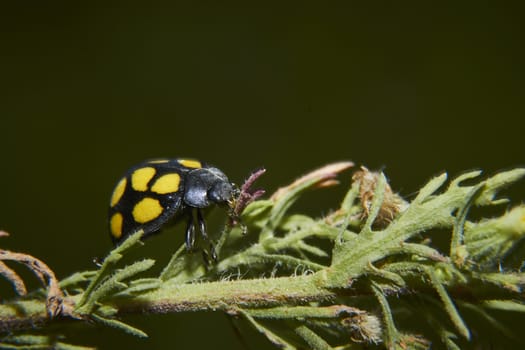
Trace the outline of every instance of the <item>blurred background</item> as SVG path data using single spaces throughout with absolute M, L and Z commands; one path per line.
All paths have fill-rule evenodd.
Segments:
M 54 5 L 46 1 L 4 11 L 1 26 L 0 66 L 3 89 L 0 106 L 2 158 L 0 216 L 0 228 L 12 234 L 0 242 L 4 248 L 30 253 L 44 260 L 62 278 L 76 271 L 95 268 L 91 258 L 105 255 L 111 247 L 106 221 L 108 201 L 114 184 L 128 167 L 150 157 L 195 157 L 220 167 L 234 181 L 239 183 L 254 169 L 263 165 L 268 171 L 258 184 L 271 192 L 309 170 L 336 160 L 352 160 L 373 169 L 384 169 L 394 189 L 409 198 L 432 176 L 447 170 L 452 177 L 465 170 L 480 168 L 487 174 L 525 164 L 523 143 L 525 102 L 525 43 L 521 8 L 490 3 L 405 7 L 393 4 L 378 6 L 341 2 L 322 5 L 299 2 L 252 4 L 219 4 L 210 0 L 146 6 L 137 5 L 86 7 L 78 3 Z M 162 348 L 176 341 L 181 347 L 242 349 L 224 314 L 202 313 L 128 318 L 129 322 L 151 335 L 149 340 L 139 340 L 115 330 L 79 327 L 69 340 L 108 349 L 118 345 L 129 349 Z M 321 216 L 339 204 L 351 177 L 349 173 L 343 175 L 341 187 L 307 195 L 294 209 Z M 176 227 L 168 233 L 149 240 L 141 254 L 152 256 L 161 267 L 182 241 L 183 227 Z M 253 331 L 246 330 L 253 348 L 272 348 Z M 525 199 L 525 186 L 523 182 L 508 192 L 517 202 Z M 224 217 L 214 212 L 210 230 L 219 231 Z M 1 295 L 11 295 L 10 286 L 0 280 Z

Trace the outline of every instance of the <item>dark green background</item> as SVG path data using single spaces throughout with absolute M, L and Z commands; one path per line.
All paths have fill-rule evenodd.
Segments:
M 3 11 L 0 67 L 3 90 L 0 106 L 2 160 L 1 173 L 0 226 L 13 236 L 2 240 L 2 247 L 28 252 L 46 261 L 61 278 L 77 270 L 93 268 L 91 257 L 104 255 L 110 248 L 105 215 L 112 187 L 126 168 L 148 157 L 197 157 L 221 168 L 238 183 L 253 169 L 264 165 L 269 171 L 259 183 L 271 191 L 308 170 L 331 161 L 349 159 L 374 169 L 383 168 L 395 189 L 408 197 L 432 176 L 446 169 L 451 174 L 478 167 L 489 172 L 525 164 L 522 139 L 525 128 L 523 11 L 516 7 L 484 3 L 410 7 L 338 3 L 308 4 L 301 2 L 238 6 L 205 1 L 143 6 L 136 5 L 88 7 L 78 4 L 56 4 L 41 2 Z M 151 334 L 151 340 L 139 340 L 112 330 L 78 329 L 77 341 L 111 349 L 110 342 L 133 348 L 161 348 L 176 341 L 183 347 L 241 348 L 223 315 L 204 314 L 133 317 L 129 321 Z M 156 257 L 161 266 L 182 240 L 181 227 L 149 241 L 142 254 Z M 301 207 L 318 216 L 328 212 L 341 198 L 344 188 L 306 196 Z M 525 199 L 523 182 L 511 193 L 516 200 Z M 214 215 L 217 228 L 222 218 Z M 342 176 L 347 186 L 349 175 Z

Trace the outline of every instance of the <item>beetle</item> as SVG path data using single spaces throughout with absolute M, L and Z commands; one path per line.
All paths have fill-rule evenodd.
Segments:
M 240 191 L 220 169 L 194 159 L 155 159 L 143 162 L 130 168 L 118 182 L 111 195 L 109 211 L 109 229 L 113 243 L 117 245 L 124 241 L 129 235 L 141 229 L 145 238 L 157 232 L 168 222 L 176 221 L 185 216 L 187 220 L 185 235 L 186 250 L 192 250 L 195 243 L 195 229 L 197 225 L 203 240 L 208 240 L 205 222 L 202 211 L 212 205 L 229 206 L 230 212 L 234 211 L 236 200 L 240 196 Z

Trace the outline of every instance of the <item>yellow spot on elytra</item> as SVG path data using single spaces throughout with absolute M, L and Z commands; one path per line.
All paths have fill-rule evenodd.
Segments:
M 180 182 L 180 175 L 176 173 L 167 174 L 159 177 L 151 187 L 151 191 L 160 194 L 164 194 L 176 192 L 178 190 Z
M 126 178 L 122 178 L 118 183 L 113 192 L 112 197 L 111 195 L 110 206 L 112 207 L 116 205 L 119 201 L 124 193 L 127 182 Z
M 165 163 L 169 162 L 169 159 L 155 159 L 157 160 L 152 160 L 147 163 L 154 164 L 158 164 Z
M 153 177 L 157 171 L 152 167 L 145 167 L 136 170 L 132 173 L 131 180 L 132 188 L 137 191 L 147 191 L 147 186 L 149 182 Z
M 196 160 L 183 159 L 179 159 L 181 160 L 178 160 L 179 164 L 189 168 L 201 168 L 202 166 L 201 162 Z
M 111 233 L 114 238 L 119 239 L 122 235 L 123 218 L 122 214 L 117 212 L 111 217 L 110 222 L 110 227 Z
M 134 220 L 138 223 L 145 223 L 155 219 L 161 215 L 163 209 L 158 200 L 153 198 L 146 197 L 137 203 L 133 209 L 132 213 Z

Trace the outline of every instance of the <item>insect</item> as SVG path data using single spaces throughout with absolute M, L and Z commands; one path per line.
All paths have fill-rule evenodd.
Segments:
M 117 184 L 110 199 L 109 218 L 109 227 L 112 240 L 117 245 L 133 232 L 143 229 L 143 238 L 157 232 L 168 222 L 175 221 L 185 217 L 187 221 L 185 233 L 185 242 L 188 250 L 194 248 L 196 225 L 203 239 L 208 240 L 205 221 L 202 210 L 214 204 L 223 205 L 229 207 L 231 213 L 235 212 L 237 199 L 241 191 L 232 183 L 222 171 L 197 160 L 187 159 L 158 159 L 143 162 L 129 169 Z

